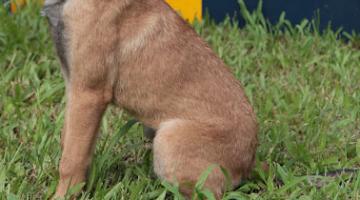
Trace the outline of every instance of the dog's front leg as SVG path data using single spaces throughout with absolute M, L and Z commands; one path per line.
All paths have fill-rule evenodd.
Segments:
M 85 180 L 86 173 L 92 159 L 91 159 L 100 122 L 107 105 L 107 103 L 104 98 L 103 91 L 80 87 L 72 86 L 68 88 L 67 96 L 68 100 L 67 101 L 64 132 L 62 136 L 63 144 L 63 150 L 59 168 L 60 174 L 60 178 L 55 197 L 63 197 L 69 188 Z

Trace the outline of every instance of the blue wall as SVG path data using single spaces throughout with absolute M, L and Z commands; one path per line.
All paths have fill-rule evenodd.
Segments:
M 269 19 L 272 23 L 276 23 L 282 11 L 286 11 L 286 18 L 295 24 L 299 23 L 302 19 L 306 18 L 312 20 L 316 15 L 318 9 L 320 12 L 320 28 L 322 29 L 326 27 L 330 21 L 334 30 L 343 27 L 345 31 L 351 32 L 350 31 L 354 30 L 360 33 L 360 0 L 286 0 L 263 0 L 263 12 L 265 17 Z M 215 18 L 216 21 L 220 21 L 228 14 L 232 15 L 236 12 L 238 17 L 240 15 L 239 6 L 236 0 L 203 0 L 203 9 L 209 11 L 211 17 Z M 256 9 L 259 0 L 245 0 L 247 7 L 251 10 Z M 245 24 L 243 20 L 239 19 L 241 25 Z

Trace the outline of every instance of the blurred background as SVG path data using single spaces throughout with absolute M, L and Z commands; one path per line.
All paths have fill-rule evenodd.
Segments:
M 303 19 L 317 19 L 319 24 L 318 25 L 320 30 L 329 27 L 337 30 L 341 28 L 343 30 L 348 32 L 355 31 L 360 31 L 360 0 L 347 0 L 345 1 L 333 0 L 266 0 L 265 1 L 261 1 L 262 11 L 266 19 L 268 19 L 273 24 L 278 22 L 282 13 L 286 13 L 286 17 L 291 23 L 296 24 L 300 23 Z M 207 13 L 218 22 L 223 21 L 226 16 L 237 17 L 240 24 L 244 26 L 245 22 L 240 16 L 240 8 L 237 0 L 228 0 L 224 1 L 214 0 L 166 0 L 173 8 L 181 13 L 183 17 L 193 22 L 194 18 L 202 19 L 203 15 Z M 10 11 L 15 12 L 18 7 L 24 5 L 29 0 L 20 0 L 8 1 L 2 0 L 2 3 L 9 4 Z M 256 9 L 260 2 L 260 0 L 245 0 L 247 8 L 251 11 Z M 42 4 L 43 0 L 39 0 Z
M 320 30 L 330 26 L 334 29 L 344 28 L 342 29 L 349 32 L 355 30 L 360 32 L 360 0 L 347 0 L 343 1 L 335 0 L 264 0 L 262 3 L 262 11 L 264 16 L 274 24 L 278 22 L 282 13 L 286 13 L 286 17 L 292 24 L 299 24 L 304 19 L 318 19 Z M 203 0 L 203 10 L 208 10 L 210 16 L 219 21 L 223 20 L 227 14 L 232 15 L 240 16 L 240 8 L 237 0 L 228 0 L 224 1 L 212 0 Z M 249 10 L 255 10 L 260 2 L 259 0 L 246 0 L 245 2 Z M 244 25 L 244 20 L 240 20 L 240 24 Z

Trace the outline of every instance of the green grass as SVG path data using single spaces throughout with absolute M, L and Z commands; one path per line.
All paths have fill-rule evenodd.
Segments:
M 316 176 L 331 170 L 345 168 L 360 168 L 360 44 L 358 35 L 346 34 L 347 42 L 338 39 L 341 34 L 328 30 L 320 33 L 313 22 L 304 21 L 299 25 L 291 25 L 282 15 L 278 24 L 271 26 L 264 20 L 260 12 L 248 13 L 244 8 L 242 14 L 247 18 L 247 25 L 240 29 L 228 19 L 219 25 L 206 21 L 195 26 L 199 33 L 232 69 L 238 79 L 242 82 L 257 113 L 260 126 L 260 144 L 257 155 L 258 163 L 252 178 L 235 191 L 226 193 L 224 199 L 360 199 L 360 173 L 335 177 Z M 45 19 L 39 16 L 39 8 L 31 7 L 13 15 L 0 8 L 0 199 L 47 199 L 54 193 L 58 177 L 57 167 L 60 155 L 60 147 L 59 143 L 64 113 L 64 84 L 61 76 L 59 63 L 55 55 Z M 111 106 L 104 117 L 93 165 L 85 191 L 81 195 L 80 199 L 179 199 L 177 187 L 158 181 L 152 170 L 151 143 L 142 137 L 142 128 L 136 124 L 130 127 L 127 121 L 131 118 L 117 108 Z M 260 166 L 262 162 L 268 162 L 270 171 L 263 171 Z

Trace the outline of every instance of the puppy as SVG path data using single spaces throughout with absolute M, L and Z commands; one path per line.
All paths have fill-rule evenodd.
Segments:
M 90 164 L 100 122 L 107 105 L 112 103 L 124 109 L 150 128 L 157 131 L 153 142 L 154 160 L 154 170 L 159 177 L 168 181 L 179 184 L 181 192 L 187 197 L 191 196 L 196 182 L 203 171 L 214 164 L 228 170 L 233 188 L 248 176 L 253 166 L 257 143 L 257 124 L 255 115 L 239 82 L 227 67 L 185 21 L 180 18 L 163 0 L 46 0 L 43 12 L 48 18 L 65 79 L 67 100 L 64 128 L 62 134 L 62 155 L 59 168 L 60 178 L 55 197 L 64 197 L 68 188 L 85 180 L 87 170 Z M 225 189 L 226 179 L 218 166 L 210 174 L 205 184 L 219 200 Z

